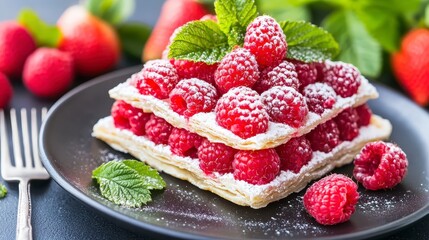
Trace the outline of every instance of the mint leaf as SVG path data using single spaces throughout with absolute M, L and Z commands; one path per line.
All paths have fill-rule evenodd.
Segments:
M 342 50 L 339 56 L 339 60 L 350 63 L 356 66 L 363 74 L 371 77 L 375 77 L 379 75 L 382 67 L 382 50 L 379 44 L 372 38 L 358 18 L 352 11 L 344 10 L 340 10 L 333 13 L 328 16 L 323 23 L 323 26 L 338 40 Z
M 121 43 L 121 47 L 126 54 L 135 58 L 140 59 L 142 54 L 143 48 L 151 33 L 151 28 L 145 24 L 137 23 L 125 23 L 118 25 L 116 29 Z
M 246 29 L 250 22 L 258 16 L 256 4 L 254 0 L 250 0 L 246 1 L 242 0 L 217 0 L 214 4 L 216 13 L 220 28 L 228 36 L 229 44 L 230 46 L 238 45 L 242 45 L 244 41 L 244 37 Z
M 4 198 L 5 197 L 7 193 L 7 189 L 4 185 L 0 183 L 0 199 Z
M 170 46 L 169 47 L 169 58 L 178 59 L 182 59 L 207 63 L 208 64 L 213 64 L 220 61 L 231 49 L 228 43 L 228 37 L 223 33 L 218 24 L 211 20 L 206 20 L 204 21 L 193 21 L 184 25 L 179 29 Z
M 38 17 L 37 13 L 32 10 L 28 9 L 22 9 L 18 17 L 18 21 L 31 33 L 36 42 L 37 46 L 42 47 L 40 46 L 52 47 L 54 48 L 58 46 L 61 39 L 61 33 L 58 27 L 54 25 L 48 25 L 42 20 Z
M 151 201 L 151 196 L 150 189 L 163 189 L 166 185 L 162 178 L 159 176 L 157 172 L 142 162 L 135 160 L 125 160 L 123 161 L 111 161 L 103 164 L 94 170 L 93 173 L 92 178 L 96 180 L 99 185 L 100 191 L 103 196 L 113 203 L 130 207 L 139 207 L 148 202 Z
M 284 21 L 279 23 L 284 32 L 288 46 L 287 58 L 297 59 L 306 62 L 321 61 L 334 58 L 339 53 L 339 47 L 333 36 L 326 31 L 310 23 L 302 21 Z
M 135 6 L 135 0 L 86 0 L 85 3 L 85 7 L 94 15 L 100 18 L 113 25 L 116 25 L 123 22 L 133 13 Z
M 297 21 L 299 20 L 310 21 L 311 17 L 310 12 L 306 6 L 296 6 L 291 4 L 290 1 L 278 0 L 269 0 L 271 1 L 263 0 L 258 0 L 257 4 L 259 11 L 263 14 L 270 15 L 278 21 L 289 20 L 293 20 Z

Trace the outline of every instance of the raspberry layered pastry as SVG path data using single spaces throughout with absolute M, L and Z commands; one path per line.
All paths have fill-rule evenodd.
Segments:
M 100 119 L 94 126 L 92 135 L 110 145 L 113 149 L 131 154 L 162 172 L 187 181 L 202 189 L 207 190 L 239 205 L 261 208 L 302 189 L 311 181 L 321 177 L 335 168 L 350 163 L 366 143 L 387 138 L 391 132 L 391 122 L 372 113 L 366 101 L 379 97 L 375 87 L 351 64 L 322 59 L 316 56 L 310 60 L 298 51 L 300 44 L 307 44 L 303 38 L 300 43 L 292 34 L 285 34 L 289 29 L 287 23 L 278 23 L 270 16 L 258 16 L 251 20 L 236 42 L 226 38 L 226 43 L 234 43 L 216 58 L 211 56 L 204 60 L 204 54 L 197 60 L 191 55 L 184 56 L 177 53 L 177 42 L 181 44 L 188 29 L 195 25 L 208 26 L 213 30 L 217 24 L 216 20 L 193 21 L 177 30 L 167 51 L 169 58 L 149 61 L 143 66 L 142 70 L 109 91 L 110 98 L 115 99 L 110 116 Z

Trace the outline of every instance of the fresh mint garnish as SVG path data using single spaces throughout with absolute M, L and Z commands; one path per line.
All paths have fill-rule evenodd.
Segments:
M 92 177 L 98 183 L 101 194 L 103 196 L 113 203 L 130 207 L 140 207 L 148 202 L 152 200 L 150 190 L 165 188 L 166 184 L 157 171 L 144 163 L 136 160 L 126 160 L 118 161 L 114 160 L 103 164 L 93 171 Z
M 284 21 L 279 23 L 285 35 L 288 45 L 287 58 L 300 60 L 305 62 L 320 61 L 331 59 L 337 55 L 339 51 L 339 47 L 333 36 L 326 31 L 310 23 L 302 21 Z
M 5 197 L 7 193 L 7 189 L 4 185 L 0 183 L 0 199 L 4 198 Z
M 61 33 L 58 27 L 54 25 L 50 25 L 45 23 L 42 19 L 40 19 L 36 12 L 30 9 L 23 9 L 20 13 L 18 17 L 18 21 L 31 33 L 36 42 L 37 46 L 57 47 L 60 41 L 61 37 Z

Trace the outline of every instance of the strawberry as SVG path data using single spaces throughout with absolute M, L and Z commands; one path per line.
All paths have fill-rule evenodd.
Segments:
M 36 48 L 36 44 L 34 40 L 28 31 L 24 27 L 17 23 L 13 21 L 8 21 L 0 23 L 0 71 L 10 78 L 19 78 L 21 75 L 25 60 Z
M 429 105 L 429 29 L 419 28 L 409 31 L 402 40 L 400 51 L 393 54 L 391 60 L 394 73 L 399 83 L 415 102 L 423 106 Z
M 42 47 L 38 49 L 30 55 L 24 65 L 23 78 L 24 84 L 29 91 L 35 95 L 40 97 L 51 98 L 57 97 L 66 91 L 73 81 L 74 74 L 72 57 L 69 53 L 61 51 L 57 49 L 47 48 Z
M 77 74 L 87 77 L 91 77 L 99 75 L 112 69 L 117 63 L 120 57 L 120 46 L 118 37 L 114 29 L 110 25 L 99 18 L 93 15 L 81 6 L 71 6 L 61 16 L 57 22 L 57 25 L 62 33 L 63 37 L 59 45 L 59 49 L 70 53 L 75 61 L 75 68 Z
M 13 89 L 11 84 L 7 76 L 0 72 L 0 109 L 4 108 L 7 106 L 11 99 L 13 95 Z
M 167 0 L 163 5 L 160 15 L 154 28 L 144 48 L 143 53 L 143 61 L 145 62 L 152 59 L 156 59 L 161 58 L 163 52 L 168 44 L 170 37 L 173 33 L 175 29 L 190 21 L 200 19 L 208 13 L 202 4 L 197 1 L 193 0 Z

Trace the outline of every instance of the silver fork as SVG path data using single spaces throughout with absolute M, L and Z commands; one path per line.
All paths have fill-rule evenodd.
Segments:
M 33 108 L 31 111 L 31 124 L 29 128 L 27 113 L 27 109 L 21 109 L 20 113 L 21 125 L 21 138 L 19 132 L 19 125 L 15 108 L 10 110 L 10 116 L 14 161 L 14 166 L 9 152 L 8 139 L 6 125 L 6 119 L 4 111 L 0 109 L 0 114 L 1 166 L 1 174 L 4 180 L 9 181 L 19 181 L 19 196 L 16 235 L 16 239 L 32 239 L 31 212 L 30 180 L 39 179 L 39 180 L 51 178 L 40 161 L 38 146 L 38 121 L 37 110 Z M 39 116 L 42 120 L 46 115 L 47 109 L 43 108 Z M 22 156 L 21 143 L 23 147 L 24 159 Z

